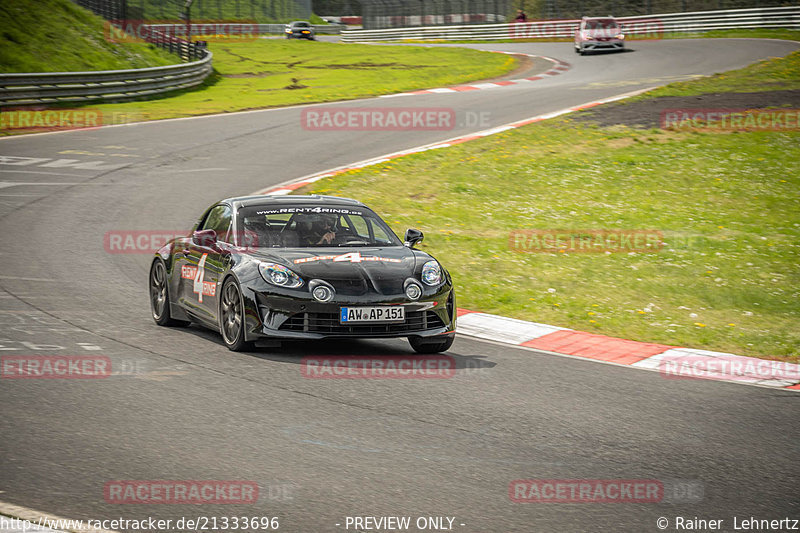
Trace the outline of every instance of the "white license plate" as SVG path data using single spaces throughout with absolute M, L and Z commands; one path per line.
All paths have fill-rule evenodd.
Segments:
M 400 306 L 384 306 L 380 307 L 344 307 L 340 308 L 340 323 L 354 323 L 377 322 L 401 322 L 405 320 L 404 307 Z

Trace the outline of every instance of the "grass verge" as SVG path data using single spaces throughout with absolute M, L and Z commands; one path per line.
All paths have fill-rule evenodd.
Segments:
M 68 0 L 3 0 L 0 4 L 0 18 L 3 22 L 0 28 L 0 72 L 6 73 L 27 72 L 58 72 L 111 70 L 141 68 L 180 63 L 179 58 L 148 44 L 140 43 L 117 44 L 108 42 L 104 37 L 104 20 L 77 6 Z
M 709 349 L 798 362 L 800 358 L 800 269 L 800 134 L 795 131 L 746 131 L 734 132 L 639 130 L 623 126 L 599 127 L 565 118 L 546 121 L 449 148 L 416 154 L 316 182 L 298 193 L 317 192 L 358 198 L 379 211 L 400 235 L 409 226 L 426 231 L 425 246 L 450 269 L 456 283 L 460 307 L 636 340 Z M 662 233 L 665 246 L 656 252 L 594 253 L 521 253 L 511 249 L 510 234 L 519 229 L 572 230 L 654 230 Z M 708 91 L 733 79 L 749 79 L 755 67 L 770 76 L 794 65 L 795 57 L 729 73 L 716 84 L 703 80 L 681 84 L 682 90 Z
M 456 84 L 499 76 L 515 68 L 518 61 L 511 56 L 463 49 L 379 46 L 286 40 L 259 39 L 251 42 L 209 42 L 209 48 L 214 54 L 215 73 L 205 84 L 194 90 L 183 91 L 168 97 L 146 101 L 96 105 L 91 106 L 103 111 L 105 124 L 181 117 L 301 104 L 353 99 Z

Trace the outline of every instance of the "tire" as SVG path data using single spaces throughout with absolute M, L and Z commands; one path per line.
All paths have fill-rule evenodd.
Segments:
M 415 352 L 423 354 L 428 354 L 444 352 L 450 348 L 454 341 L 454 337 L 450 337 L 442 341 L 436 342 L 424 342 L 420 337 L 411 337 L 407 339 Z
M 173 319 L 170 314 L 169 290 L 166 272 L 166 267 L 162 259 L 158 258 L 152 262 L 149 277 L 149 287 L 151 314 L 156 324 L 160 326 L 169 327 L 186 327 L 190 322 Z
M 229 278 L 224 284 L 221 293 L 219 312 L 218 314 L 219 328 L 224 342 L 228 349 L 232 351 L 237 352 L 252 348 L 252 344 L 245 341 L 244 320 L 244 307 L 240 289 L 237 283 L 233 278 Z

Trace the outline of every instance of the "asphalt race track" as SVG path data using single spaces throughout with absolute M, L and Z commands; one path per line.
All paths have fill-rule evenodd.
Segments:
M 98 380 L 1 380 L 0 500 L 72 518 L 280 517 L 280 531 L 316 532 L 345 531 L 346 516 L 455 517 L 453 529 L 465 532 L 656 531 L 657 518 L 694 517 L 725 520 L 723 530 L 733 530 L 733 518 L 800 518 L 798 399 L 795 393 L 718 382 L 663 379 L 660 374 L 547 354 L 459 337 L 450 352 L 458 367 L 450 380 L 314 380 L 301 377 L 300 356 L 342 354 L 384 355 L 412 353 L 405 339 L 296 345 L 241 354 L 228 352 L 218 335 L 198 328 L 157 328 L 150 317 L 146 282 L 150 255 L 107 253 L 102 237 L 109 230 L 187 230 L 204 208 L 220 198 L 254 191 L 303 175 L 642 88 L 740 67 L 765 57 L 784 55 L 800 47 L 800 43 L 765 40 L 669 40 L 633 44 L 634 52 L 578 57 L 569 43 L 480 45 L 474 47 L 545 55 L 571 62 L 572 69 L 559 76 L 490 90 L 407 96 L 331 104 L 346 107 L 450 107 L 460 123 L 451 131 L 379 132 L 302 130 L 299 107 L 5 139 L 0 139 L 0 205 L 2 254 L 0 355 L 107 355 L 121 374 Z M 515 503 L 509 499 L 509 483 L 518 479 L 657 479 L 669 487 L 691 487 L 661 503 L 557 504 Z M 261 487 L 258 502 L 248 505 L 126 505 L 105 503 L 104 484 L 114 480 L 252 480 Z M 424 175 L 410 187 L 425 188 Z

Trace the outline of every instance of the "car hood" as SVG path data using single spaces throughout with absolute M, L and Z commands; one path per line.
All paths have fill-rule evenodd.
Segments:
M 373 291 L 383 294 L 394 294 L 403 291 L 403 282 L 410 277 L 414 277 L 418 265 L 431 258 L 422 252 L 416 252 L 404 246 L 390 247 L 315 248 L 269 249 L 250 254 L 253 259 L 281 264 L 291 269 L 307 282 L 317 278 L 332 283 L 337 290 L 356 291 L 352 294 L 362 294 Z

